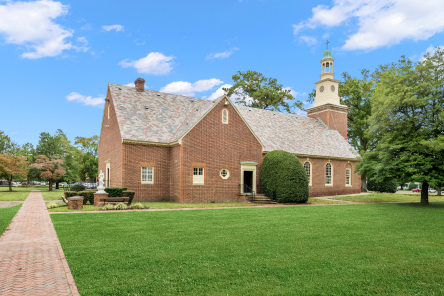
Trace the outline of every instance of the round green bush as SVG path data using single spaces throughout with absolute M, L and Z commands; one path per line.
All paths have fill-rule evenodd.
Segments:
M 294 155 L 288 152 L 281 150 L 275 150 L 266 154 L 262 162 L 260 174 L 263 193 L 268 197 L 280 203 L 303 203 L 307 202 L 309 195 L 308 178 L 305 169 L 299 159 Z
M 83 191 L 85 190 L 85 186 L 81 184 L 75 184 L 70 187 L 70 191 L 77 191 L 75 192 Z

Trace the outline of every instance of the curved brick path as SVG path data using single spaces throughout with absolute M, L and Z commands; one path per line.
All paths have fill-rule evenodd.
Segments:
M 9 227 L 0 238 L 0 295 L 79 295 L 51 221 L 41 194 L 39 191 L 32 191 L 15 217 Z

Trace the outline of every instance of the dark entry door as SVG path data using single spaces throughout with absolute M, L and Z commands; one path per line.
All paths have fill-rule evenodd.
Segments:
M 253 171 L 244 171 L 244 193 L 250 193 L 252 192 L 253 184 Z

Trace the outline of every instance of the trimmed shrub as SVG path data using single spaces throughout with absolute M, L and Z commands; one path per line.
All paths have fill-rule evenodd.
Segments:
M 76 185 L 72 185 L 70 188 L 70 191 L 77 191 L 75 192 L 83 191 L 85 190 L 85 186 L 81 184 L 74 184 Z
M 135 191 L 131 191 L 127 190 L 122 192 L 122 197 L 127 197 L 129 198 L 128 205 L 131 205 L 133 199 L 135 195 Z
M 83 196 L 84 198 L 83 202 L 84 206 L 87 202 L 90 202 L 90 204 L 94 204 L 94 192 L 92 191 L 81 191 L 76 193 L 78 194 L 76 195 Z
M 280 203 L 303 203 L 307 202 L 309 195 L 308 178 L 305 169 L 299 159 L 294 155 L 288 152 L 281 150 L 274 150 L 274 151 L 267 153 L 263 159 L 260 175 L 263 193 L 268 197 Z
M 47 203 L 47 205 L 46 205 L 48 209 L 55 208 L 59 207 L 60 206 L 56 203 Z
M 396 193 L 397 189 L 397 183 L 396 179 L 393 179 L 382 182 L 376 182 L 370 179 L 367 183 L 367 187 L 369 191 L 379 192 L 390 193 Z
M 64 195 L 66 199 L 70 197 L 77 196 L 79 195 L 78 192 L 74 191 L 66 191 L 65 190 Z
M 125 187 L 108 187 L 104 190 L 107 194 L 108 192 L 108 197 L 123 197 L 123 191 L 127 190 L 127 188 Z

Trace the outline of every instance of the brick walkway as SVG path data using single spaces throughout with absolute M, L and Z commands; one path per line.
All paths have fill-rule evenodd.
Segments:
M 15 217 L 9 227 L 0 238 L 0 295 L 79 295 L 51 221 L 41 194 L 39 191 L 32 191 Z

